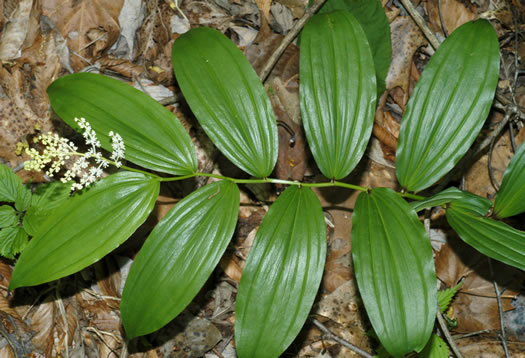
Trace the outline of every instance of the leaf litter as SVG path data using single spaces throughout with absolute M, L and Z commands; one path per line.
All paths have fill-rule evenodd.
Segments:
M 8 0 L 0 3 L 0 60 L 0 161 L 15 169 L 24 182 L 45 182 L 46 178 L 33 176 L 20 169 L 25 157 L 16 155 L 17 149 L 36 134 L 50 130 L 71 134 L 51 113 L 46 92 L 47 86 L 57 78 L 71 72 L 93 71 L 120 78 L 161 101 L 184 123 L 198 149 L 199 170 L 236 175 L 235 168 L 228 164 L 205 136 L 178 93 L 170 62 L 172 41 L 191 27 L 210 26 L 227 34 L 244 52 L 259 72 L 287 32 L 304 12 L 307 0 L 268 1 L 209 0 L 205 1 L 81 0 Z M 4 288 L 0 297 L 0 355 L 8 357 L 24 354 L 36 356 L 107 357 L 129 356 L 134 357 L 235 357 L 233 326 L 236 290 L 251 243 L 267 209 L 266 202 L 276 200 L 276 188 L 265 188 L 262 192 L 244 191 L 237 232 L 218 268 L 194 300 L 180 316 L 160 331 L 126 344 L 120 321 L 119 302 L 123 285 L 133 258 L 151 229 L 181 197 L 206 180 L 190 184 L 170 184 L 163 188 L 152 216 L 131 238 L 111 255 L 77 274 L 37 288 L 22 288 L 13 296 L 7 289 L 14 261 L 0 260 L 0 285 Z M 436 247 L 436 269 L 442 288 L 464 282 L 446 314 L 459 325 L 452 332 L 458 334 L 487 331 L 467 338 L 457 337 L 456 342 L 465 356 L 501 356 L 499 314 L 492 283 L 495 278 L 503 289 L 503 308 L 509 329 L 509 350 L 518 357 L 524 351 L 523 334 L 523 273 L 495 263 L 492 276 L 487 270 L 486 257 L 472 252 L 458 241 L 440 218 L 444 212 L 437 209 L 432 216 L 432 231 L 441 233 L 442 243 Z M 383 2 L 392 33 L 393 60 L 387 79 L 387 89 L 379 102 L 373 138 L 366 157 L 347 180 L 361 185 L 396 187 L 394 163 L 401 116 L 421 71 L 433 52 L 422 33 L 397 0 Z M 319 190 L 328 226 L 328 254 L 322 287 L 312 313 L 335 334 L 369 351 L 378 347 L 368 332 L 370 328 L 355 286 L 351 260 L 351 217 L 356 195 L 339 189 Z M 320 179 L 320 174 L 312 162 L 300 124 L 298 92 L 298 47 L 291 43 L 265 83 L 279 121 L 280 149 L 277 176 L 286 179 L 303 180 Z M 490 0 L 469 1 L 453 0 L 434 1 L 422 0 L 417 9 L 427 15 L 428 25 L 442 39 L 462 23 L 481 16 L 492 19 L 501 39 L 515 31 L 512 12 L 505 2 Z M 356 355 L 339 344 L 323 338 L 321 333 L 309 320 L 300 335 L 288 350 L 286 356 L 315 357 L 350 357 Z M 499 94 L 509 96 L 513 90 L 517 101 L 523 107 L 525 100 L 525 84 L 521 76 L 514 89 L 511 78 L 516 71 L 523 70 L 523 44 L 519 44 L 517 54 L 510 38 L 502 48 L 503 65 Z M 495 190 L 489 175 L 488 154 L 475 159 L 467 171 L 456 176 L 454 183 L 485 197 L 493 197 Z M 506 132 L 496 140 L 491 153 L 491 170 L 498 183 L 512 154 L 511 133 Z M 518 145 L 525 139 L 525 130 L 515 121 L 513 135 Z M 501 120 L 502 115 L 493 111 L 486 128 Z M 518 10 L 518 29 L 523 30 L 525 19 Z M 520 68 L 514 68 L 513 56 L 520 56 Z M 524 228 L 519 216 L 513 224 Z

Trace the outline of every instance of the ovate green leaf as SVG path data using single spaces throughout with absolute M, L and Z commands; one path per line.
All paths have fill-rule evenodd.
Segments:
M 0 230 L 0 255 L 9 259 L 14 259 L 15 255 L 23 251 L 27 244 L 28 240 L 28 236 L 25 232 L 22 227 L 16 226 L 18 227 L 12 227 L 4 228 Z
M 419 355 L 420 358 L 449 358 L 449 349 L 446 343 L 438 336 L 436 334 L 432 334 L 431 338 L 427 344 L 425 348 Z
M 149 169 L 176 175 L 191 174 L 197 170 L 195 151 L 190 137 L 178 119 L 167 109 L 147 95 L 120 81 L 101 75 L 86 73 L 80 73 L 62 77 L 52 83 L 48 88 L 48 92 L 53 110 L 69 125 L 74 128 L 79 128 L 73 119 L 84 117 L 95 131 L 104 149 L 112 151 L 110 131 L 119 133 L 124 140 L 125 148 L 125 159 Z
M 465 204 L 476 210 L 481 215 L 485 215 L 492 205 L 492 201 L 490 200 L 474 194 L 454 187 L 451 187 L 431 197 L 424 200 L 411 202 L 410 204 L 416 212 L 425 209 L 446 204 L 458 199 Z
M 323 175 L 331 179 L 340 179 L 348 175 L 362 157 L 370 136 L 374 119 L 376 99 L 376 82 L 372 54 L 365 34 L 358 21 L 349 13 L 344 10 L 312 17 L 303 30 L 301 40 L 300 67 L 300 98 L 302 119 L 309 145 L 315 160 Z
M 359 22 L 365 33 L 372 52 L 376 73 L 377 91 L 379 96 L 385 91 L 386 87 L 385 81 L 390 66 L 392 53 L 390 30 L 389 22 L 380 0 L 329 0 L 320 8 L 319 13 L 327 13 L 338 10 L 345 10 L 351 13 Z
M 521 213 L 525 211 L 525 143 L 523 143 L 515 154 L 506 170 L 505 170 L 501 187 L 496 196 L 494 212 L 497 216 L 501 218 L 509 217 Z
M 395 192 L 387 188 L 377 188 L 368 193 L 360 193 L 353 212 L 352 249 L 355 272 L 360 293 L 372 325 L 379 339 L 387 351 L 394 356 L 398 357 L 410 352 L 422 350 L 429 338 L 433 328 L 436 309 L 436 277 L 430 241 L 414 210 Z
M 16 209 L 20 211 L 24 211 L 28 208 L 31 201 L 31 194 L 30 190 L 23 185 L 20 179 L 10 168 L 3 164 L 0 164 L 0 202 L 14 202 Z
M 3 205 L 1 206 L 0 207 L 0 228 L 3 228 L 15 226 L 18 224 L 18 218 L 16 214 L 16 212 L 11 206 L 7 205 Z
M 499 68 L 499 47 L 497 35 L 491 24 L 485 20 L 477 20 L 465 24 L 456 29 L 441 45 L 425 68 L 408 103 L 402 120 L 396 156 L 396 173 L 399 181 L 403 187 L 416 192 L 427 188 L 435 183 L 455 165 L 468 149 L 477 136 L 489 112 L 498 80 Z
M 311 189 L 294 186 L 286 189 L 270 208 L 257 233 L 243 272 L 236 301 L 235 341 L 239 358 L 277 357 L 287 348 L 299 332 L 309 313 L 321 281 L 324 266 L 326 247 L 326 231 L 323 214 L 319 200 Z
M 229 39 L 219 32 L 210 28 L 197 28 L 191 30 L 178 38 L 173 45 L 172 58 L 173 66 L 177 81 L 191 109 L 207 134 L 222 153 L 236 165 L 251 175 L 258 177 L 267 177 L 272 171 L 277 159 L 278 143 L 276 120 L 268 97 L 254 70 L 242 53 Z
M 506 224 L 495 220 L 484 217 L 464 206 L 458 205 L 458 202 L 452 202 L 451 206 L 447 210 L 446 217 L 449 224 L 458 234 L 462 240 L 483 254 L 497 260 L 525 271 L 525 232 L 517 230 Z
M 134 261 L 127 279 L 122 298 L 121 311 L 124 326 L 128 338 L 148 334 L 162 327 L 179 314 L 191 301 L 207 280 L 223 254 L 233 234 L 238 216 L 240 194 L 236 184 L 228 181 L 222 181 L 207 185 L 183 199 L 165 216 L 152 232 Z
M 106 178 L 77 194 L 56 209 L 53 213 L 42 225 L 20 257 L 15 267 L 9 287 L 11 290 L 23 286 L 31 286 L 51 281 L 76 272 L 96 262 L 121 244 L 144 222 L 152 209 L 159 191 L 159 180 L 139 173 L 119 172 Z

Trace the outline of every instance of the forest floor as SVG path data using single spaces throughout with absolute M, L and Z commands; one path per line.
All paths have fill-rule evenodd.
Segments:
M 162 103 L 182 121 L 199 149 L 199 170 L 241 176 L 213 146 L 192 116 L 176 84 L 171 63 L 171 46 L 178 36 L 193 27 L 208 26 L 224 32 L 246 55 L 259 73 L 286 35 L 304 14 L 307 0 L 185 0 L 178 3 L 168 0 L 1 0 L 0 5 L 0 150 L 0 162 L 11 167 L 24 182 L 43 183 L 48 178 L 23 170 L 23 163 L 28 157 L 20 152 L 20 144 L 40 132 L 54 131 L 68 136 L 72 133 L 52 112 L 46 90 L 54 80 L 69 73 L 84 72 L 102 73 L 129 83 Z M 7 292 L 15 260 L 0 259 L 0 357 L 209 357 L 236 357 L 233 333 L 235 297 L 243 266 L 256 232 L 268 208 L 265 203 L 275 200 L 278 188 L 268 186 L 256 194 L 244 187 L 237 232 L 219 266 L 198 295 L 182 314 L 156 333 L 127 342 L 120 321 L 119 303 L 124 282 L 134 257 L 152 228 L 175 203 L 200 183 L 187 182 L 163 186 L 153 214 L 126 243 L 100 261 L 78 273 L 48 284 Z M 400 0 L 382 0 L 392 34 L 392 62 L 386 82 L 387 90 L 379 101 L 372 138 L 366 155 L 348 181 L 361 186 L 398 188 L 395 173 L 395 152 L 402 114 L 422 70 L 435 51 L 422 29 L 429 29 L 440 42 L 464 22 L 479 18 L 488 19 L 497 31 L 501 53 L 501 69 L 496 99 L 480 138 L 490 135 L 491 129 L 503 120 L 508 121 L 491 146 L 478 155 L 462 170 L 457 170 L 451 184 L 492 199 L 516 147 L 524 141 L 525 74 L 525 3 L 518 0 L 413 0 L 412 4 L 423 17 L 424 23 L 416 23 Z M 438 208 L 430 213 L 430 231 L 440 289 L 454 286 L 461 281 L 462 286 L 445 315 L 458 326 L 451 329 L 455 342 L 465 357 L 503 357 L 500 314 L 503 318 L 510 357 L 525 357 L 525 275 L 523 271 L 492 261 L 461 242 L 443 218 L 445 210 Z M 368 333 L 370 326 L 356 288 L 351 257 L 351 214 L 358 193 L 331 189 L 318 191 L 329 224 L 327 261 L 320 292 L 311 313 L 334 334 L 370 353 L 378 347 Z M 264 84 L 281 89 L 272 102 L 277 115 L 295 131 L 296 141 L 306 141 L 300 129 L 298 85 L 299 48 L 291 43 Z M 358 355 L 332 339 L 325 339 L 323 332 L 309 319 L 300 334 L 284 355 L 303 357 L 353 357 Z M 280 177 L 296 179 L 321 176 L 304 146 L 289 147 L 289 133 L 280 127 Z M 509 221 L 514 227 L 525 230 L 525 218 L 523 214 Z M 517 103 L 521 115 L 510 115 L 509 104 Z M 501 288 L 501 308 L 497 304 L 495 282 Z

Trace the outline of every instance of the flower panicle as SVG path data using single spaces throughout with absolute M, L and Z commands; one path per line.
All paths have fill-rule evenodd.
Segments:
M 26 148 L 25 152 L 32 158 L 24 163 L 25 170 L 44 171 L 47 176 L 52 177 L 59 172 L 72 157 L 76 157 L 76 159 L 60 180 L 65 183 L 73 181 L 78 178 L 78 181 L 73 183 L 71 189 L 73 191 L 82 189 L 92 184 L 102 176 L 103 170 L 109 166 L 110 161 L 102 156 L 100 150 L 101 144 L 90 124 L 85 118 L 75 118 L 74 120 L 83 131 L 84 142 L 90 147 L 86 153 L 79 153 L 78 148 L 74 143 L 54 133 L 49 132 L 45 134 L 40 135 L 34 139 L 34 144 L 39 143 L 45 148 L 40 152 L 33 148 Z M 114 165 L 118 168 L 122 166 L 122 160 L 124 159 L 125 147 L 122 137 L 117 133 L 110 131 L 109 134 L 112 144 L 112 153 L 110 158 Z

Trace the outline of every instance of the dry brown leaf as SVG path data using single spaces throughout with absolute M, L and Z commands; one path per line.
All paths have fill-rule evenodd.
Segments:
M 78 71 L 89 64 L 84 60 L 90 61 L 99 56 L 102 50 L 108 50 L 111 45 L 118 39 L 120 29 L 119 28 L 118 19 L 124 0 L 42 0 L 42 7 L 43 15 L 48 16 L 53 22 L 64 38 L 66 38 L 70 50 L 75 52 L 78 56 L 72 56 L 71 60 L 73 68 Z M 88 35 L 91 31 L 95 31 L 107 33 L 107 40 L 105 48 L 100 48 L 96 41 L 91 40 Z M 85 60 L 81 59 L 82 56 Z
M 466 244 L 458 238 L 453 232 L 449 232 L 447 245 L 443 245 L 436 257 L 436 273 L 439 279 L 448 287 L 454 286 L 463 278 L 463 283 L 458 293 L 450 306 L 449 316 L 458 320 L 458 332 L 472 332 L 487 329 L 499 329 L 499 316 L 492 276 L 489 269 L 488 258 Z M 525 278 L 524 272 L 493 260 L 491 262 L 495 278 L 500 288 L 505 287 L 502 296 L 503 311 L 513 309 L 511 301 L 519 292 L 521 283 Z
M 399 87 L 403 92 L 403 103 L 399 105 L 404 108 L 404 104 L 408 101 L 409 84 L 412 60 L 417 49 L 426 43 L 425 38 L 417 26 L 409 16 L 400 16 L 393 20 L 390 26 L 392 37 L 392 62 L 386 80 L 386 86 L 388 91 Z
M 35 132 L 35 127 L 39 126 L 44 131 L 49 131 L 51 128 L 51 123 L 40 117 L 36 114 L 31 106 L 31 96 L 28 92 L 30 91 L 30 82 L 27 78 L 28 74 L 23 71 L 19 66 L 11 67 L 9 72 L 5 67 L 0 67 L 0 85 L 8 98 L 0 98 L 0 157 L 12 167 L 14 167 L 23 162 L 23 159 L 15 154 L 17 143 L 24 140 L 29 135 Z
M 33 0 L 20 0 L 16 9 L 11 15 L 2 33 L 0 40 L 0 60 L 4 61 L 11 60 L 20 57 L 22 48 L 30 26 L 30 15 L 33 4 Z
M 31 329 L 36 333 L 32 340 L 33 345 L 39 349 L 48 353 L 49 357 L 54 344 L 53 333 L 56 324 L 57 316 L 57 309 L 56 309 L 53 296 L 48 296 L 44 301 L 37 306 L 35 308 L 31 313 Z
M 489 175 L 488 162 L 488 154 L 483 154 L 465 173 L 465 189 L 480 196 L 492 198 L 495 194 L 496 190 L 492 183 Z M 507 129 L 497 140 L 494 145 L 491 162 L 491 168 L 495 179 L 498 185 L 501 185 L 504 172 L 510 162 L 513 155 L 512 149 L 510 141 L 509 131 Z M 525 129 L 522 128 L 520 132 L 515 136 L 515 141 L 517 147 L 525 140 Z M 495 112 L 493 116 L 488 120 L 492 123 L 499 122 L 503 117 L 502 113 Z
M 129 78 L 133 78 L 137 77 L 142 74 L 145 70 L 144 66 L 139 65 L 125 59 L 121 59 L 108 57 L 104 57 L 97 61 L 101 66 L 101 72 L 104 72 L 106 70 L 111 70 L 119 73 L 124 76 Z
M 455 342 L 464 357 L 493 358 L 500 358 L 505 356 L 500 338 L 495 334 L 489 334 L 491 335 L 476 336 L 459 339 L 456 339 Z M 507 346 L 509 350 L 509 356 L 515 358 L 525 358 L 525 342 L 513 341 L 507 340 Z
M 270 11 L 272 0 L 255 0 L 256 4 L 259 9 L 261 15 L 260 18 L 260 25 L 259 32 L 256 38 L 255 42 L 263 41 L 266 37 L 270 35 L 271 31 L 269 26 L 270 20 Z
M 137 52 L 136 57 L 140 57 L 147 68 L 152 65 L 159 55 L 163 52 L 163 47 L 171 40 L 171 35 L 169 27 L 170 21 L 169 16 L 173 14 L 172 10 L 166 2 L 156 0 L 146 1 L 145 19 L 144 23 L 137 33 L 138 42 L 137 43 Z
M 448 34 L 451 34 L 457 27 L 478 17 L 472 9 L 473 5 L 457 0 L 441 0 L 441 17 L 442 19 Z M 436 1 L 426 1 L 425 4 L 426 9 L 429 19 L 429 25 L 434 33 L 440 33 L 444 38 L 444 32 L 441 23 L 438 2 Z

